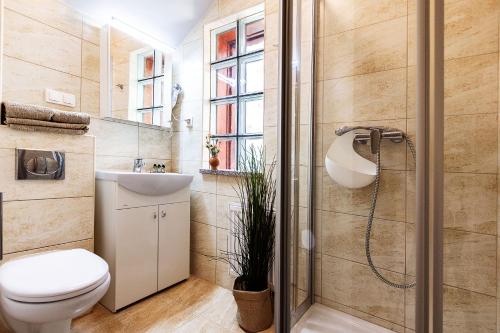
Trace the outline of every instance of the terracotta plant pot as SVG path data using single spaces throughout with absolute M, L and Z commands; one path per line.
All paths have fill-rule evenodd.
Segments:
M 212 170 L 217 170 L 218 167 L 220 163 L 220 161 L 217 156 L 211 156 L 209 160 L 209 164 Z
M 273 322 L 273 308 L 270 288 L 257 292 L 241 290 L 239 287 L 241 283 L 241 279 L 237 278 L 234 284 L 233 291 L 233 295 L 238 307 L 237 319 L 241 328 L 247 332 L 257 332 L 265 330 L 271 326 Z

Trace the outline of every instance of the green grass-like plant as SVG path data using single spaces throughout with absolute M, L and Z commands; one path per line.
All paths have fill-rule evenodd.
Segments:
M 266 167 L 265 151 L 252 145 L 244 152 L 239 164 L 241 174 L 238 178 L 235 188 L 241 203 L 241 214 L 237 215 L 233 231 L 234 242 L 233 247 L 234 251 L 222 251 L 223 257 L 219 258 L 229 263 L 232 270 L 238 274 L 237 289 L 248 291 L 262 291 L 268 288 L 268 276 L 273 266 L 274 258 L 275 233 L 276 215 L 274 210 L 276 197 L 276 181 L 274 177 L 275 161 Z

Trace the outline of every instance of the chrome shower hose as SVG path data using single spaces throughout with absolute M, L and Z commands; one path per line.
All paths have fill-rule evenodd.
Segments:
M 376 156 L 376 175 L 371 197 L 371 206 L 368 217 L 368 220 L 365 237 L 365 251 L 367 260 L 370 267 L 372 271 L 377 277 L 379 279 L 386 284 L 392 287 L 402 289 L 408 289 L 413 287 L 417 284 L 414 282 L 406 284 L 407 283 L 396 283 L 389 280 L 382 275 L 375 266 L 371 257 L 370 242 L 374 216 L 380 184 L 381 168 L 381 163 L 380 142 L 379 140 L 378 144 Z M 414 145 L 412 141 L 408 138 L 406 134 L 403 134 L 403 137 L 412 155 L 414 160 L 416 161 L 416 153 Z

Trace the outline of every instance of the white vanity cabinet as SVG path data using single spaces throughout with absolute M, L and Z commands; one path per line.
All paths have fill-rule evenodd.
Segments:
M 158 229 L 157 206 L 144 207 L 116 210 L 115 239 L 115 252 L 114 256 L 115 264 L 114 274 L 111 274 L 111 278 L 115 280 L 115 294 L 113 302 L 108 302 L 105 295 L 103 299 L 104 305 L 113 311 L 138 300 L 157 291 L 157 280 L 158 262 L 157 258 L 158 240 Z M 96 245 L 96 253 L 109 262 L 112 257 L 99 252 Z
M 109 263 L 111 278 L 111 286 L 101 302 L 105 307 L 114 312 L 145 297 L 179 282 L 189 277 L 190 220 L 190 192 L 189 185 L 168 194 L 152 195 L 134 192 L 120 185 L 119 180 L 99 179 L 96 182 L 95 252 Z
M 163 289 L 187 278 L 186 271 L 189 276 L 189 256 L 190 244 L 189 240 L 190 228 L 190 205 L 188 201 L 183 203 L 169 204 L 159 206 L 160 215 L 159 219 L 158 246 L 158 289 Z M 184 237 L 179 237 L 179 235 L 184 235 Z

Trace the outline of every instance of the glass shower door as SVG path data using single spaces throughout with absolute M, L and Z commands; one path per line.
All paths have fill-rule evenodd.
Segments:
M 476 0 L 472 1 L 456 1 L 444 1 L 444 184 L 443 257 L 443 332 L 498 332 L 499 327 L 497 314 L 498 284 L 497 264 L 498 242 L 498 162 L 499 32 L 499 1 Z
M 499 2 L 487 0 L 360 1 L 340 0 L 316 1 L 318 16 L 308 10 L 305 1 L 294 1 L 292 51 L 291 103 L 288 126 L 290 158 L 288 221 L 290 259 L 289 310 L 295 321 L 311 303 L 317 303 L 335 314 L 332 318 L 353 318 L 357 325 L 396 332 L 497 332 L 499 327 L 498 308 L 498 178 L 499 46 Z M 308 19 L 312 21 L 316 36 L 306 33 Z M 315 108 L 309 109 L 304 104 L 313 95 Z M 339 325 L 331 320 L 330 332 Z M 315 57 L 307 58 L 309 46 Z M 343 330 L 356 332 L 353 325 Z
M 313 173 L 314 169 L 312 144 L 314 132 L 312 124 L 313 110 L 311 95 L 313 88 L 313 66 L 314 0 L 294 0 L 289 2 L 293 9 L 292 48 L 293 58 L 291 64 L 291 107 L 289 115 L 289 148 L 290 158 L 288 167 L 290 171 L 290 176 L 287 180 L 290 187 L 287 210 L 289 229 L 289 250 L 290 266 L 289 275 L 290 287 L 288 291 L 289 295 L 289 308 L 292 324 L 301 317 L 313 302 L 313 267 L 315 240 L 313 234 Z
M 292 324 L 302 315 L 313 302 L 312 274 L 314 255 L 314 238 L 312 234 L 313 215 L 313 175 L 312 148 L 313 137 L 312 118 L 313 110 L 311 97 L 312 85 L 312 64 L 313 16 L 313 0 L 294 0 L 293 4 L 296 17 L 294 26 L 293 77 L 293 99 L 291 127 L 292 147 L 292 172 L 291 225 L 291 250 L 293 260 L 291 274 L 292 287 L 291 296 Z
M 329 314 L 326 322 L 314 322 L 330 332 L 356 332 L 360 327 L 366 331 L 411 331 L 414 308 L 415 265 L 413 232 L 415 221 L 415 189 L 415 123 L 416 55 L 415 2 L 399 1 L 352 1 L 344 0 L 312 1 L 317 7 L 317 16 L 307 6 L 307 1 L 295 6 L 293 18 L 303 26 L 299 29 L 294 24 L 293 53 L 292 117 L 289 126 L 291 137 L 291 193 L 312 197 L 307 203 L 292 195 L 291 210 L 290 250 L 292 254 L 290 284 L 292 323 L 303 313 L 300 303 L 301 279 L 308 282 L 309 288 L 304 295 L 311 297 L 314 308 Z M 307 233 L 313 250 L 302 251 L 301 241 Z M 312 98 L 315 102 L 312 114 L 302 104 Z M 299 274 L 301 266 L 309 269 L 308 275 Z M 300 253 L 305 253 L 309 261 L 301 261 Z M 300 224 L 300 215 L 309 218 Z
M 317 52 L 319 62 L 316 77 L 318 81 L 317 104 L 319 109 L 315 127 L 321 134 L 321 144 L 315 146 L 321 177 L 317 185 L 321 194 L 316 224 L 321 242 L 317 277 L 320 288 L 317 300 L 332 318 L 328 328 L 352 332 L 370 331 L 401 332 L 412 329 L 411 319 L 415 308 L 412 299 L 415 286 L 414 254 L 415 241 L 411 237 L 415 222 L 414 188 L 416 151 L 414 130 L 416 107 L 415 97 L 416 63 L 415 1 L 358 1 L 336 0 L 322 2 L 321 15 L 316 23 L 319 32 Z

